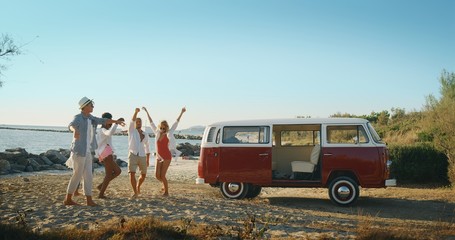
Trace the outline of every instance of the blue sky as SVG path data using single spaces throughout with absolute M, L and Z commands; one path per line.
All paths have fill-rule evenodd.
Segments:
M 413 1 L 409 0 L 361 1 L 270 1 L 266 0 L 230 1 L 29 1 L 18 0 L 3 2 L 0 17 L 0 33 L 9 34 L 18 45 L 24 45 L 23 54 L 1 62 L 9 67 L 2 77 L 4 85 L 0 90 L 0 124 L 13 124 L 65 126 L 78 111 L 77 101 L 84 96 L 94 99 L 96 117 L 109 110 L 115 117 L 131 118 L 135 107 L 147 106 L 156 121 L 164 119 L 174 121 L 183 105 L 188 109 L 181 122 L 180 128 L 209 124 L 216 121 L 262 118 L 293 118 L 297 116 L 326 117 L 335 113 L 367 114 L 399 107 L 408 111 L 421 110 L 428 94 L 439 96 L 439 77 L 443 69 L 455 72 L 455 1 Z

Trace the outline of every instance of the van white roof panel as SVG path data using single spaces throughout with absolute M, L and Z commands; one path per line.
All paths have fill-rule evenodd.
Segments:
M 369 120 L 358 118 L 294 118 L 290 119 L 265 119 L 247 120 L 243 120 L 227 121 L 212 123 L 207 126 L 248 126 L 265 125 L 263 126 L 272 125 L 281 125 L 304 124 L 358 124 L 367 123 Z

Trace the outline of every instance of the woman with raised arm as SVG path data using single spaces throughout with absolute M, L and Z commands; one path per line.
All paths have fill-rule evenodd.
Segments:
M 97 186 L 99 193 L 98 198 L 102 199 L 106 198 L 104 194 L 111 180 L 112 180 L 121 174 L 121 169 L 114 160 L 113 156 L 114 152 L 114 147 L 112 143 L 112 136 L 115 134 L 118 124 L 106 123 L 102 125 L 101 131 L 97 133 L 98 149 L 97 147 L 96 154 L 98 157 L 100 162 L 104 165 L 105 169 L 105 176 L 103 182 Z M 108 112 L 102 113 L 102 118 L 112 119 L 112 115 Z M 121 125 L 125 126 L 123 117 L 119 119 L 119 121 L 122 121 Z
M 181 118 L 184 112 L 186 112 L 185 106 L 181 111 L 175 123 L 174 123 L 170 129 L 167 121 L 164 120 L 159 123 L 157 127 L 154 123 L 149 113 L 144 106 L 143 109 L 147 115 L 152 129 L 155 134 L 156 163 L 155 164 L 155 176 L 163 185 L 162 189 L 164 197 L 169 195 L 168 188 L 168 183 L 166 178 L 166 174 L 169 167 L 172 159 L 172 155 L 171 150 L 176 150 L 175 144 L 174 133 Z

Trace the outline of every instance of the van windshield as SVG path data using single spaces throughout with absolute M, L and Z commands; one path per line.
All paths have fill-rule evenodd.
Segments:
M 370 123 L 367 123 L 368 128 L 372 136 L 374 141 L 378 143 L 384 143 L 381 138 Z

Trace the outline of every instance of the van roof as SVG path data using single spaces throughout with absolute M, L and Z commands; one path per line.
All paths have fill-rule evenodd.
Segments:
M 213 123 L 208 125 L 209 126 L 242 126 L 263 125 L 281 125 L 304 124 L 352 124 L 367 123 L 369 120 L 358 118 L 292 118 L 290 119 L 267 119 L 245 120 L 225 121 Z

